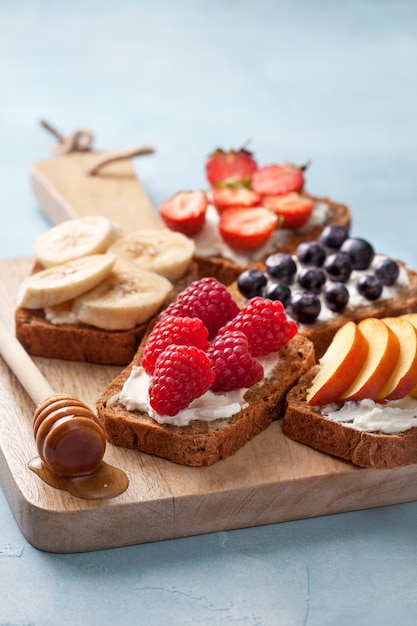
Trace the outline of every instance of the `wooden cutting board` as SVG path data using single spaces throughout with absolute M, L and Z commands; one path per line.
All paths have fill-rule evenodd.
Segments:
M 48 159 L 37 161 L 32 164 L 30 172 L 30 180 L 33 193 L 41 209 L 54 225 L 68 219 L 93 215 L 105 216 L 117 221 L 125 232 L 141 228 L 162 226 L 162 223 L 135 171 L 131 159 L 126 158 L 109 163 L 99 169 L 95 175 L 89 175 L 87 170 L 111 152 L 93 152 L 74 152 Z
M 129 487 L 123 494 L 111 500 L 91 501 L 79 499 L 66 492 L 50 487 L 28 468 L 28 462 L 37 455 L 31 425 L 34 409 L 32 402 L 0 357 L 0 479 L 16 520 L 27 540 L 38 548 L 46 551 L 67 553 L 89 551 L 285 521 L 417 500 L 417 465 L 385 471 L 358 468 L 287 439 L 282 433 L 280 423 L 276 422 L 256 437 L 232 457 L 207 468 L 188 468 L 145 454 L 108 445 L 104 460 L 124 470 L 129 478 Z M 100 394 L 121 368 L 34 358 L 35 362 L 55 391 L 61 391 L 82 399 L 92 407 Z M 14 302 L 18 286 L 29 271 L 32 259 L 0 260 L 0 296 L 2 304 L 0 315 L 9 328 L 13 331 Z

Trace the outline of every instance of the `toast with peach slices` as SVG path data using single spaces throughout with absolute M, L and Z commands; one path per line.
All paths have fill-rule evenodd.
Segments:
M 297 333 L 295 324 L 287 319 L 280 303 L 266 303 L 260 298 L 239 309 L 224 285 L 211 278 L 205 278 L 194 282 L 181 293 L 176 301 L 156 319 L 143 339 L 133 360 L 106 389 L 97 401 L 97 417 L 111 443 L 161 457 L 182 465 L 206 466 L 235 454 L 242 446 L 276 419 L 282 417 L 286 393 L 314 363 L 314 350 L 311 342 Z
M 283 432 L 289 438 L 331 455 L 350 461 L 358 466 L 386 469 L 417 463 L 417 314 L 408 314 L 394 318 L 367 318 L 357 324 L 349 321 L 337 331 L 331 344 L 320 360 L 288 393 L 283 421 Z

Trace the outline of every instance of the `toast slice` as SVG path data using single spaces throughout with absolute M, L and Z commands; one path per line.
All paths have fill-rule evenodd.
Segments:
M 300 242 L 316 240 L 325 227 L 334 224 L 343 226 L 349 229 L 351 224 L 351 214 L 349 209 L 346 205 L 337 203 L 328 198 L 312 196 L 306 193 L 302 195 L 311 198 L 317 205 L 325 204 L 328 208 L 325 218 L 321 221 L 310 220 L 304 227 L 295 230 L 283 229 L 277 231 L 277 238 L 273 248 L 268 244 L 262 249 L 258 251 L 256 256 L 248 255 L 246 263 L 241 257 L 238 262 L 224 256 L 203 256 L 199 251 L 198 238 L 196 242 L 196 252 L 194 257 L 197 261 L 199 277 L 212 276 L 224 284 L 229 285 L 234 282 L 243 271 L 255 263 L 262 262 L 271 254 L 275 252 L 284 252 L 294 254 Z M 205 237 L 203 232 L 201 236 Z
M 287 396 L 285 413 L 282 423 L 283 433 L 291 439 L 331 455 L 350 461 L 358 466 L 379 469 L 389 469 L 417 463 L 417 428 L 411 428 L 399 434 L 385 434 L 378 432 L 364 432 L 339 422 L 333 421 L 324 416 L 319 408 L 311 407 L 306 404 L 307 392 L 317 372 L 318 365 L 302 376 L 296 386 L 290 390 Z
M 147 329 L 149 321 L 145 322 L 127 330 L 106 330 L 85 323 L 67 324 L 54 324 L 47 320 L 43 309 L 31 309 L 18 307 L 15 312 L 15 336 L 30 355 L 59 359 L 109 365 L 127 365 L 132 360 Z M 181 278 L 176 281 L 168 302 L 162 305 L 161 310 L 197 276 L 197 268 L 195 263 L 191 262 L 187 271 Z M 41 268 L 36 262 L 32 271 L 37 271 Z
M 255 435 L 263 430 L 275 419 L 282 417 L 287 390 L 295 384 L 300 376 L 314 364 L 314 350 L 310 341 L 298 334 L 277 353 L 277 360 L 270 375 L 249 389 L 244 396 L 246 406 L 229 419 L 219 419 L 209 422 L 198 420 L 191 421 L 187 426 L 178 426 L 158 423 L 147 414 L 136 410 L 128 411 L 118 400 L 119 395 L 134 366 L 140 366 L 146 341 L 147 334 L 141 342 L 139 349 L 132 362 L 112 381 L 97 402 L 98 421 L 104 428 L 108 441 L 115 445 L 138 450 L 142 452 L 162 457 L 179 464 L 190 466 L 207 466 L 232 455 Z

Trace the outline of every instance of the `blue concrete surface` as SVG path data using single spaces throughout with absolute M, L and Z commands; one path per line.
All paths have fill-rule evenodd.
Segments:
M 217 146 L 236 147 L 248 141 L 261 163 L 312 160 L 307 179 L 310 192 L 348 203 L 353 213 L 353 233 L 370 238 L 376 247 L 417 267 L 416 234 L 417 178 L 417 4 L 412 0 L 275 0 L 118 0 L 74 0 L 70 2 L 39 0 L 0 0 L 0 257 L 30 256 L 34 239 L 49 226 L 29 190 L 29 164 L 50 154 L 51 138 L 37 123 L 43 116 L 65 133 L 81 126 L 94 128 L 97 148 L 120 147 L 152 142 L 157 153 L 134 162 L 138 173 L 155 205 L 178 189 L 204 187 L 203 165 L 206 154 Z M 269 526 L 79 555 L 57 555 L 40 552 L 27 543 L 16 525 L 4 495 L 0 492 L 0 624 L 12 626 L 46 626 L 84 624 L 219 624 L 320 626 L 415 624 L 417 605 L 417 503 L 407 504 Z

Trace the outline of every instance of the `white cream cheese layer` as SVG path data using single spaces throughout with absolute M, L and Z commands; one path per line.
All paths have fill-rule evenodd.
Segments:
M 324 417 L 333 421 L 361 431 L 375 433 L 394 434 L 401 433 L 413 427 L 417 427 L 417 400 L 407 396 L 399 401 L 393 401 L 382 404 L 377 403 L 370 399 L 365 399 L 359 402 L 348 401 L 340 409 L 335 405 L 331 405 L 324 407 L 321 411 Z
M 129 411 L 137 410 L 147 414 L 158 423 L 162 424 L 166 423 L 182 427 L 187 425 L 194 420 L 213 421 L 219 419 L 228 419 L 247 406 L 244 397 L 248 390 L 244 388 L 229 392 L 213 392 L 209 390 L 203 395 L 192 401 L 188 407 L 174 416 L 160 415 L 151 407 L 149 400 L 149 391 L 150 377 L 141 366 L 133 366 L 131 372 L 120 393 L 111 399 L 111 403 L 118 401 Z M 274 353 L 265 357 L 258 359 L 264 367 L 264 379 L 269 377 L 277 361 L 277 355 Z
M 208 205 L 206 215 L 205 224 L 202 230 L 194 239 L 197 255 L 202 257 L 219 256 L 234 262 L 239 265 L 245 266 L 260 261 L 269 254 L 277 250 L 285 244 L 287 240 L 294 236 L 294 230 L 281 228 L 274 231 L 274 232 L 265 245 L 250 251 L 240 252 L 229 247 L 223 240 L 219 232 L 219 215 L 215 207 L 211 204 Z M 322 225 L 326 222 L 330 209 L 329 205 L 323 202 L 316 202 L 311 215 L 305 225 L 295 232 L 301 233 L 313 227 Z

